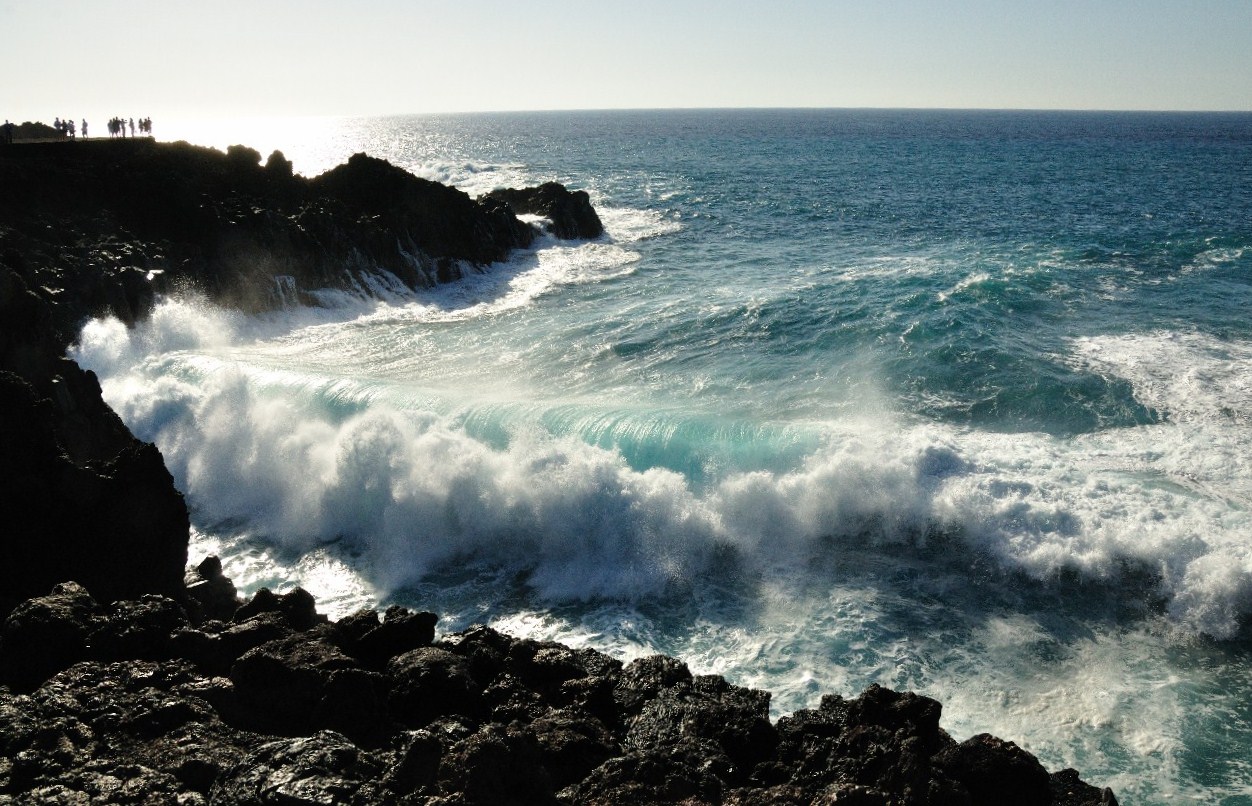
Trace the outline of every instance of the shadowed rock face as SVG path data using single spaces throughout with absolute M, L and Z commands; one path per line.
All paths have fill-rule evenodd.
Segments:
M 0 265 L 0 613 L 7 613 L 15 604 L 65 579 L 76 579 L 104 602 L 154 593 L 181 598 L 189 528 L 187 509 L 155 446 L 137 441 L 104 402 L 95 376 L 63 357 L 64 343 L 49 302 L 12 269 Z
M 77 579 L 104 602 L 154 593 L 182 597 L 182 565 L 186 563 L 189 524 L 186 507 L 155 446 L 132 439 L 110 461 L 77 463 L 68 456 L 58 439 L 58 422 L 52 401 L 39 399 L 33 387 L 16 374 L 0 371 L 0 612 L 7 612 L 17 601 L 47 588 L 50 579 Z
M 192 286 L 219 303 L 249 311 L 316 302 L 309 292 L 325 288 L 358 290 L 377 280 L 418 289 L 460 278 L 464 273 L 506 258 L 513 249 L 530 245 L 537 231 L 517 219 L 509 205 L 493 199 L 476 201 L 458 190 L 414 176 L 384 161 L 357 153 L 347 163 L 311 180 L 291 173 L 291 164 L 277 151 L 262 166 L 259 152 L 237 145 L 224 154 L 212 149 L 139 140 L 22 145 L 0 153 L 0 260 L 25 277 L 30 287 L 54 290 L 53 318 L 60 332 L 71 333 L 83 317 L 109 312 L 130 323 L 145 315 L 157 293 Z M 579 222 L 569 237 L 593 237 L 602 231 L 586 196 L 552 184 L 532 190 L 556 219 Z
M 315 613 L 311 596 L 298 589 L 282 596 L 265 591 L 236 608 L 229 621 L 191 619 L 176 602 L 156 595 L 102 606 L 77 584 L 67 583 L 16 608 L 0 629 L 0 687 L 0 726 L 0 800 L 72 802 L 293 803 L 427 803 L 494 804 L 673 803 L 1056 804 L 1067 806 L 1117 803 L 1110 791 L 1090 787 L 1072 769 L 1050 775 L 1028 752 L 985 733 L 958 744 L 939 727 L 941 706 L 932 699 L 873 686 L 854 700 L 828 695 L 819 706 L 770 723 L 767 693 L 732 685 L 719 676 L 693 676 L 681 662 L 656 655 L 624 665 L 598 652 L 510 637 L 481 626 L 436 640 L 433 613 L 362 610 L 334 624 Z M 211 563 L 188 578 L 217 578 L 221 571 Z M 390 624 L 385 642 L 376 636 Z

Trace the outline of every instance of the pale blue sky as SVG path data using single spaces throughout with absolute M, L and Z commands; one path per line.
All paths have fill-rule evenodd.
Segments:
M 226 0 L 196 4 L 177 0 L 0 0 L 0 116 L 15 120 L 148 115 L 344 115 L 525 109 L 707 107 L 897 107 L 1252 110 L 1252 0 L 903 0 L 879 2 L 637 0 L 613 3 L 536 0 L 408 0 Z

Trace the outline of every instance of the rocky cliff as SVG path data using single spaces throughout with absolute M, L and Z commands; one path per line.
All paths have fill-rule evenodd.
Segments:
M 292 173 L 291 163 L 276 151 L 263 163 L 256 150 L 234 145 L 224 154 L 212 149 L 140 139 L 70 143 L 25 144 L 0 151 L 0 235 L 4 240 L 0 257 L 35 289 L 47 289 L 58 328 L 72 328 L 75 314 L 111 312 L 127 323 L 143 316 L 157 294 L 194 287 L 219 303 L 250 311 L 317 302 L 313 293 L 327 288 L 360 291 L 403 284 L 412 290 L 454 280 L 531 244 L 539 231 L 519 220 L 506 201 L 488 197 L 477 201 L 458 190 L 414 176 L 388 163 L 362 154 L 312 180 Z M 544 204 L 561 216 L 595 217 L 585 194 L 551 183 L 542 187 Z M 562 222 L 558 237 L 593 237 L 586 224 L 571 230 Z

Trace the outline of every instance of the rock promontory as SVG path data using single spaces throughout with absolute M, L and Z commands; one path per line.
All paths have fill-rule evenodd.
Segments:
M 73 313 L 112 313 L 128 323 L 143 317 L 156 295 L 194 288 L 221 304 L 248 311 L 318 303 L 317 293 L 331 288 L 369 295 L 402 286 L 413 290 L 455 280 L 531 244 L 540 230 L 519 220 L 508 202 L 489 196 L 476 201 L 460 190 L 418 177 L 382 160 L 357 153 L 344 164 L 311 179 L 292 172 L 291 163 L 278 151 L 264 161 L 255 149 L 235 145 L 224 152 L 190 145 L 134 139 L 20 144 L 0 150 L 0 230 L 7 265 L 21 273 L 32 287 L 49 289 L 58 326 L 73 328 Z M 559 238 L 595 237 L 602 232 L 586 194 L 550 182 L 539 188 L 511 191 L 542 200 L 541 208 L 558 217 L 552 230 Z

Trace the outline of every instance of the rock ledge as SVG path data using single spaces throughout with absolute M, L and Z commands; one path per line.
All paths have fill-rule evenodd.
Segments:
M 986 734 L 957 743 L 940 726 L 941 704 L 923 696 L 872 686 L 855 699 L 826 695 L 818 707 L 769 722 L 769 693 L 735 686 L 718 676 L 695 676 L 679 660 L 655 655 L 624 664 L 597 651 L 511 637 L 484 626 L 435 639 L 436 616 L 397 608 L 360 611 L 333 623 L 316 612 L 312 597 L 299 588 L 280 596 L 264 589 L 246 603 L 239 602 L 215 559 L 188 573 L 186 606 L 155 594 L 104 606 L 74 582 L 17 606 L 0 629 L 0 803 L 235 804 L 812 804 L 1116 804 L 1112 791 L 1085 784 L 1072 769 L 1050 774 L 1026 750 Z

